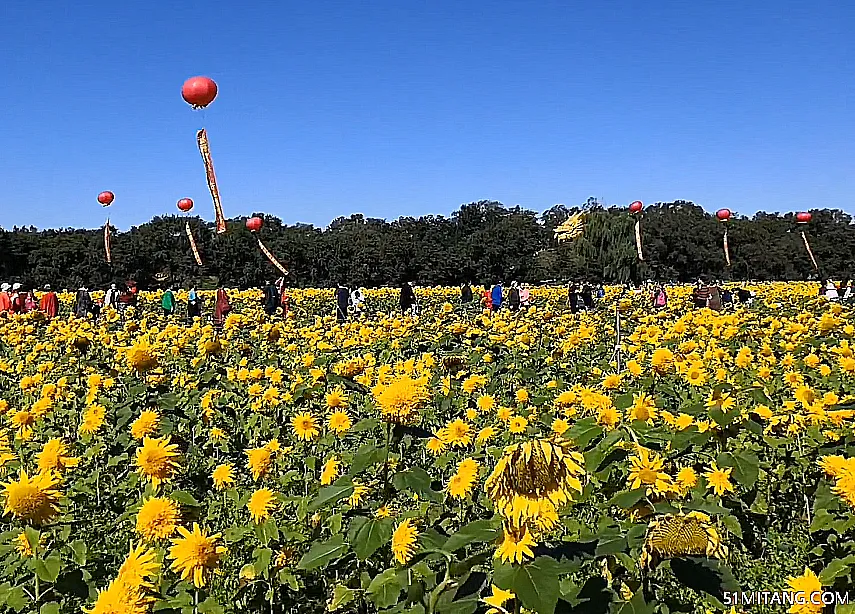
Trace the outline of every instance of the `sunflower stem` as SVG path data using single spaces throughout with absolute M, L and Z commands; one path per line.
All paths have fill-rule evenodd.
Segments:
M 384 505 L 388 502 L 389 498 L 389 456 L 391 437 L 391 423 L 387 422 L 385 449 L 385 454 L 383 474 L 384 490 Z

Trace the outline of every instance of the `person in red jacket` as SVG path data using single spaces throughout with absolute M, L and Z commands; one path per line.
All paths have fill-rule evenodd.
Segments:
M 39 302 L 39 310 L 46 314 L 49 319 L 55 318 L 58 314 L 59 309 L 58 300 L 56 293 L 52 291 L 50 285 L 45 285 L 43 294 Z
M 11 298 L 9 294 L 10 286 L 8 283 L 3 283 L 0 287 L 0 313 L 6 313 L 11 312 L 12 308 Z

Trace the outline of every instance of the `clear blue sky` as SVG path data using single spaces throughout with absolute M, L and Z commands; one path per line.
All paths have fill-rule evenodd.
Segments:
M 357 213 L 390 219 L 404 215 L 449 214 L 462 203 L 487 198 L 542 211 L 555 203 L 578 204 L 593 195 L 612 203 L 690 199 L 710 210 L 725 206 L 744 214 L 828 206 L 853 211 L 855 120 L 855 3 L 840 1 L 567 2 L 511 1 L 228 2 L 104 1 L 8 1 L 0 14 L 0 226 L 97 227 L 106 216 L 94 197 L 107 188 L 118 196 L 109 214 L 121 229 L 176 210 L 175 201 L 187 195 L 196 201 L 195 213 L 214 218 L 194 135 L 202 120 L 179 97 L 183 80 L 199 73 L 217 80 L 221 93 L 204 116 L 227 217 L 259 211 L 324 226 L 337 216 Z

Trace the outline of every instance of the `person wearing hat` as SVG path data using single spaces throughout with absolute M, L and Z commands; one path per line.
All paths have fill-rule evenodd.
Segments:
M 12 285 L 10 297 L 11 303 L 11 311 L 14 313 L 25 313 L 24 296 L 20 291 L 21 289 L 21 284 L 17 282 Z
M 44 286 L 44 293 L 39 302 L 39 310 L 47 315 L 49 319 L 55 318 L 58 314 L 59 307 L 56 293 L 51 290 L 51 286 L 48 284 Z
M 6 313 L 10 312 L 12 308 L 11 299 L 9 294 L 10 286 L 9 284 L 4 282 L 5 283 L 0 284 L 0 313 Z

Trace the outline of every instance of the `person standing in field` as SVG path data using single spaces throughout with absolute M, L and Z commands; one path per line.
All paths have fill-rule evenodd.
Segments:
M 214 323 L 219 329 L 223 326 L 226 318 L 231 311 L 231 307 L 227 292 L 223 287 L 217 289 L 214 316 Z
M 188 318 L 191 320 L 197 317 L 201 317 L 201 300 L 194 286 L 192 286 L 188 294 Z
M 165 317 L 173 314 L 175 307 L 175 298 L 171 288 L 171 286 L 169 286 L 162 296 L 162 300 L 161 303 Z
M 710 293 L 709 287 L 705 285 L 701 279 L 698 280 L 694 289 L 693 288 L 692 300 L 695 308 L 703 308 L 707 306 Z
M 0 286 L 0 313 L 7 313 L 11 311 L 12 307 L 11 300 L 9 292 L 11 286 L 7 283 L 3 283 Z
M 263 308 L 266 314 L 271 317 L 275 315 L 278 309 L 280 300 L 278 290 L 272 282 L 268 281 L 265 286 L 264 291 L 263 304 Z
M 416 299 L 415 293 L 412 286 L 412 282 L 404 282 L 401 287 L 399 301 L 400 310 L 405 314 L 409 311 L 412 313 L 415 311 Z
M 503 300 L 503 288 L 499 280 L 493 287 L 491 292 L 491 296 L 492 310 L 497 312 L 501 307 Z
M 86 287 L 85 286 L 81 286 L 76 295 L 73 311 L 74 315 L 79 318 L 86 318 L 87 314 L 89 314 L 92 309 L 92 299 Z
M 708 293 L 707 306 L 711 309 L 717 311 L 721 310 L 722 306 L 722 294 L 721 289 L 717 283 L 716 284 L 708 288 Z
M 667 305 L 667 295 L 663 286 L 657 285 L 653 293 L 653 307 L 656 309 L 664 309 Z
M 343 323 L 347 320 L 348 314 L 348 310 L 350 299 L 350 293 L 347 287 L 339 283 L 336 293 L 336 316 L 338 323 Z
M 350 298 L 351 304 L 353 308 L 355 316 L 359 316 L 363 314 L 363 307 L 365 302 L 365 298 L 362 289 L 357 287 L 352 292 Z
M 104 301 L 104 308 L 109 307 L 115 309 L 117 308 L 118 301 L 119 295 L 116 284 L 111 284 L 110 288 L 105 292 Z
M 511 285 L 508 302 L 510 310 L 513 312 L 519 311 L 521 302 L 520 291 L 519 286 L 515 280 Z
M 468 282 L 464 282 L 461 286 L 461 305 L 467 306 L 473 302 L 473 294 L 471 286 Z
M 58 298 L 55 292 L 51 291 L 51 287 L 49 284 L 44 286 L 44 293 L 41 298 L 39 304 L 39 310 L 46 314 L 49 319 L 55 318 L 58 314 L 59 309 Z
M 522 309 L 527 309 L 530 305 L 530 291 L 527 285 L 523 284 L 520 290 L 520 305 Z

